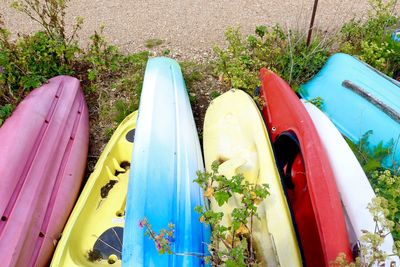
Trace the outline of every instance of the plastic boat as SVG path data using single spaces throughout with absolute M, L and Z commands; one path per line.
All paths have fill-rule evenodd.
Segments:
M 132 164 L 127 197 L 125 226 L 123 240 L 123 266 L 200 266 L 205 263 L 201 258 L 171 254 L 160 255 L 153 240 L 144 235 L 145 229 L 138 226 L 141 220 L 146 219 L 154 231 L 158 233 L 162 229 L 167 229 L 169 223 L 175 224 L 175 238 L 171 249 L 176 253 L 194 253 L 198 255 L 203 255 L 207 254 L 208 233 L 210 229 L 205 227 L 199 220 L 199 214 L 194 211 L 194 207 L 203 204 L 203 198 L 200 187 L 192 181 L 197 177 L 196 172 L 204 170 L 199 141 L 188 96 L 180 67 L 174 60 L 162 57 L 150 59 L 147 64 L 141 98 L 135 138 L 135 145 L 132 157 Z
M 211 171 L 211 164 L 215 161 L 220 161 L 219 173 L 231 177 L 236 174 L 242 173 L 247 181 L 257 184 L 268 184 L 270 194 L 259 206 L 258 211 L 260 215 L 260 220 L 254 219 L 254 240 L 259 261 L 262 266 L 302 266 L 301 256 L 287 201 L 280 180 L 267 130 L 265 126 L 261 115 L 255 103 L 247 94 L 240 90 L 230 90 L 212 101 L 206 112 L 203 137 L 204 154 L 207 171 Z M 223 211 L 226 215 L 223 222 L 227 227 L 233 222 L 229 215 L 241 199 L 233 199 L 220 208 L 215 202 L 211 207 L 217 211 Z
M 311 80 L 307 83 L 301 86 L 300 93 L 303 98 L 309 100 L 317 97 L 321 97 L 323 101 L 323 110 L 341 132 L 343 134 L 355 143 L 359 142 L 363 135 L 370 131 L 373 131 L 368 140 L 371 148 L 375 147 L 381 142 L 385 145 L 389 145 L 392 149 L 392 154 L 388 155 L 384 163 L 388 167 L 398 167 L 400 158 L 400 149 L 399 145 L 400 137 L 400 83 L 386 76 L 364 63 L 349 55 L 340 53 L 331 56 L 319 73 Z
M 88 111 L 78 79 L 65 76 L 59 76 L 52 79 L 46 84 L 39 88 L 34 90 L 20 103 L 10 118 L 8 118 L 0 129 L 0 212 L 1 216 L 0 227 L 0 261 L 2 266 L 47 266 L 77 197 L 85 170 L 88 147 Z
M 278 166 L 281 172 L 283 183 L 287 193 L 289 203 L 294 216 L 300 241 L 307 266 L 327 266 L 341 253 L 345 253 L 348 259 L 352 259 L 349 241 L 346 229 L 344 214 L 332 169 L 329 160 L 313 123 L 304 106 L 286 82 L 273 72 L 265 69 L 260 70 L 261 88 L 261 97 L 265 103 L 262 112 L 268 128 L 276 155 Z
M 57 267 L 88 266 L 121 266 L 121 259 L 126 197 L 130 170 L 130 165 L 136 124 L 137 112 L 135 112 L 126 117 L 116 130 L 102 153 L 79 198 L 63 231 L 61 239 L 54 254 L 51 265 Z

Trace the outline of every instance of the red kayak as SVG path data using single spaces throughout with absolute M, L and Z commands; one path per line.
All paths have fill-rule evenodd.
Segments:
M 330 164 L 315 127 L 304 106 L 286 82 L 273 72 L 266 69 L 261 69 L 260 76 L 262 83 L 260 95 L 265 102 L 262 112 L 274 145 L 277 163 L 282 175 L 282 181 L 286 189 L 288 201 L 295 219 L 297 231 L 300 241 L 304 258 L 307 266 L 327 266 L 341 253 L 346 253 L 348 260 L 352 259 L 346 228 L 344 214 L 332 170 Z
M 66 76 L 60 76 L 52 79 L 46 84 L 30 93 L 18 106 L 11 116 L 0 129 L 0 231 L 0 258 L 1 266 L 47 266 L 51 257 L 64 226 L 76 200 L 81 184 L 85 169 L 88 147 L 88 111 L 78 79 Z

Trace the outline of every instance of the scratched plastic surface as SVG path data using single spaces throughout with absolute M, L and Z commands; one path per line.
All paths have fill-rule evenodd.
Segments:
M 300 91 L 301 96 L 308 100 L 318 97 L 323 98 L 323 111 L 332 121 L 340 131 L 343 134 L 354 142 L 358 142 L 365 133 L 372 130 L 372 133 L 368 140 L 371 147 L 376 146 L 382 141 L 384 145 L 394 141 L 392 154 L 388 156 L 384 164 L 388 167 L 393 166 L 393 160 L 399 162 L 400 158 L 400 148 L 398 144 L 400 136 L 400 123 L 389 116 L 380 108 L 351 90 L 342 85 L 343 81 L 347 80 L 361 88 L 371 96 L 377 99 L 396 112 L 400 114 L 400 84 L 394 80 L 378 72 L 372 68 L 353 57 L 349 55 L 339 53 L 331 56 L 319 73 L 311 80 L 307 83 L 301 86 Z

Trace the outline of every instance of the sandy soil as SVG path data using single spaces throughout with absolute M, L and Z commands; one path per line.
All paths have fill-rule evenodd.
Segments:
M 147 39 L 156 38 L 164 40 L 163 47 L 168 48 L 173 52 L 193 56 L 199 55 L 207 56 L 214 44 L 222 45 L 224 41 L 224 32 L 228 26 L 240 26 L 244 34 L 252 32 L 256 25 L 279 23 L 289 28 L 305 28 L 309 23 L 314 0 L 251 0 L 177 0 L 173 1 L 159 0 L 69 0 L 67 15 L 67 21 L 70 26 L 76 16 L 81 16 L 86 20 L 80 34 L 81 42 L 85 46 L 89 36 L 103 24 L 105 25 L 105 34 L 109 41 L 120 47 L 123 51 L 128 52 L 136 51 L 144 48 L 144 44 Z M 365 15 L 368 7 L 368 0 L 320 0 L 315 24 L 322 30 L 332 30 L 355 15 L 360 16 Z M 22 14 L 17 13 L 9 7 L 12 0 L 0 0 L 0 11 L 3 15 L 7 26 L 13 33 L 27 33 L 37 29 L 37 25 Z

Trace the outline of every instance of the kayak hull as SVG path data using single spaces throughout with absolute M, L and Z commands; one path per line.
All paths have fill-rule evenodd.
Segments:
M 343 210 L 330 164 L 313 123 L 303 105 L 286 82 L 274 73 L 263 68 L 260 72 L 261 84 L 261 97 L 265 102 L 262 112 L 270 133 L 284 185 L 286 189 L 289 201 L 295 220 L 305 260 L 307 266 L 327 266 L 341 253 L 345 253 L 348 259 L 352 259 L 350 251 Z
M 281 183 L 267 131 L 260 113 L 255 103 L 247 94 L 240 90 L 230 90 L 212 101 L 206 112 L 204 124 L 203 142 L 206 170 L 210 172 L 212 163 L 220 160 L 219 172 L 229 177 L 241 173 L 245 176 L 246 181 L 257 184 L 268 184 L 270 195 L 259 205 L 258 210 L 261 220 L 255 219 L 254 224 L 254 240 L 259 257 L 258 258 L 262 266 L 302 266 L 301 257 L 298 247 L 289 209 Z M 229 225 L 233 221 L 229 215 L 240 200 L 235 198 L 220 208 L 216 203 L 212 203 L 212 210 L 225 212 L 224 224 Z
M 334 125 L 324 113 L 316 107 L 310 103 L 303 102 L 318 132 L 319 136 L 326 151 L 331 165 L 344 209 L 346 217 L 347 227 L 353 252 L 362 235 L 364 229 L 374 234 L 376 224 L 372 216 L 367 207 L 376 196 L 370 184 L 368 179 L 354 154 L 343 137 Z M 393 255 L 393 246 L 394 242 L 391 234 L 388 234 L 385 238 L 383 243 L 380 249 L 389 255 Z M 395 264 L 395 266 L 400 264 L 398 256 L 392 256 L 387 259 L 386 266 L 391 266 L 392 260 Z
M 66 225 L 63 231 L 62 237 L 58 245 L 52 260 L 51 266 L 59 267 L 63 266 L 67 267 L 78 266 L 121 266 L 121 260 L 124 220 L 124 213 L 127 189 L 130 170 L 130 164 L 133 147 L 133 143 L 136 124 L 137 112 L 135 112 L 124 119 L 116 130 L 100 156 L 93 171 L 85 185 Z
M 126 212 L 126 225 L 124 231 L 123 266 L 199 266 L 204 264 L 203 260 L 196 257 L 185 257 L 173 255 L 159 255 L 154 242 L 144 235 L 145 229 L 139 227 L 139 222 L 146 218 L 154 231 L 158 232 L 162 229 L 167 229 L 169 223 L 173 223 L 175 227 L 175 240 L 172 244 L 172 251 L 179 253 L 194 253 L 205 254 L 207 250 L 205 243 L 209 243 L 207 238 L 210 229 L 205 227 L 199 220 L 199 215 L 194 210 L 195 205 L 203 205 L 203 197 L 199 186 L 192 181 L 197 177 L 195 172 L 204 170 L 199 141 L 184 81 L 179 65 L 171 59 L 161 57 L 148 60 L 142 92 L 135 138 L 135 146 L 132 157 L 132 169 L 128 189 Z
M 0 129 L 0 176 L 4 186 L 0 187 L 0 212 L 2 216 L 0 223 L 0 260 L 3 266 L 44 266 L 48 264 L 62 230 L 76 199 L 82 180 L 85 168 L 88 148 L 88 111 L 78 79 L 65 76 L 59 76 L 52 79 L 46 84 L 30 93 L 19 105 L 11 116 Z
M 323 98 L 323 111 L 332 121 L 339 130 L 343 134 L 355 143 L 359 142 L 363 135 L 372 130 L 372 132 L 368 140 L 371 148 L 376 146 L 381 142 L 385 145 L 390 145 L 393 149 L 392 153 L 386 159 L 384 163 L 387 167 L 391 167 L 396 162 L 397 166 L 400 159 L 400 149 L 398 145 L 400 137 L 400 121 L 393 118 L 400 113 L 400 83 L 393 80 L 364 63 L 349 55 L 339 53 L 330 57 L 327 62 L 321 70 L 312 80 L 301 86 L 300 93 L 303 98 L 309 100 L 318 97 Z

